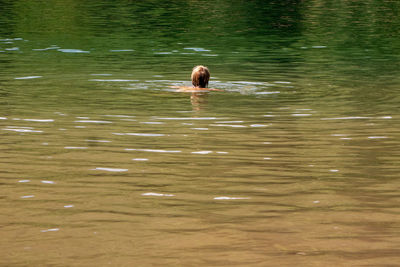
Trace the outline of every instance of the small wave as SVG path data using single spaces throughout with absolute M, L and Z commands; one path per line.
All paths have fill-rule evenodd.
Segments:
M 360 119 L 370 119 L 371 117 L 354 116 L 353 116 L 349 116 L 351 117 L 344 117 L 328 118 L 321 118 L 321 120 L 345 120 Z
M 161 134 L 145 133 L 112 133 L 115 135 L 125 136 L 123 135 L 131 136 L 135 136 L 152 137 L 156 137 L 165 136 L 165 134 Z
M 248 126 L 243 125 L 239 125 L 223 124 L 210 124 L 210 126 L 222 127 L 226 127 L 239 128 L 245 128 Z
M 253 94 L 260 95 L 265 95 L 274 94 L 278 94 L 281 92 L 279 91 L 264 91 L 262 92 L 256 92 Z
M 144 193 L 140 195 L 145 196 L 151 196 L 166 197 L 171 197 L 176 195 L 170 194 L 157 193 L 151 192 L 147 192 L 149 193 Z
M 287 81 L 274 81 L 275 84 L 291 84 L 291 82 Z
M 194 154 L 209 154 L 214 152 L 212 151 L 197 151 L 193 152 L 190 153 Z
M 57 49 L 61 48 L 57 46 L 54 46 L 45 48 L 32 49 L 32 51 L 45 51 Z
M 28 129 L 12 128 L 6 128 L 2 130 L 13 131 L 23 133 L 41 133 L 44 131 L 36 130 Z
M 95 120 L 78 120 L 74 122 L 81 123 L 95 123 L 104 124 L 108 124 L 112 123 L 111 121 L 107 121 Z
M 33 198 L 36 196 L 32 195 L 24 195 L 26 196 L 22 196 L 19 198 L 25 199 L 29 198 Z
M 153 125 L 158 124 L 164 124 L 164 122 L 139 122 L 142 124 L 155 124 Z
M 78 49 L 57 49 L 57 51 L 67 53 L 90 53 L 90 51 L 86 51 Z
M 154 149 L 131 149 L 127 148 L 124 150 L 129 151 L 134 151 L 147 152 L 164 153 L 179 153 L 183 151 L 178 150 L 170 150 Z
M 102 115 L 108 117 L 124 118 L 132 118 L 136 116 L 126 115 Z
M 118 50 L 110 50 L 110 52 L 132 52 L 136 50 L 131 49 L 120 49 Z
M 56 184 L 54 181 L 42 180 L 41 183 L 48 184 Z
M 211 50 L 206 49 L 202 48 L 198 47 L 200 48 L 194 47 L 187 47 L 183 49 L 188 50 L 192 50 L 198 52 L 210 52 Z
M 312 116 L 312 114 L 302 114 L 294 113 L 296 114 L 291 114 L 291 116 L 300 117 Z
M 269 125 L 259 124 L 251 124 L 250 127 L 266 127 Z
M 41 232 L 55 232 L 61 230 L 58 228 L 53 228 L 49 229 L 41 230 Z
M 98 167 L 97 166 L 96 168 L 92 170 L 96 170 L 105 171 L 112 172 L 124 172 L 128 171 L 128 169 L 114 168 Z
M 218 121 L 217 123 L 221 124 L 225 124 L 238 123 L 242 123 L 245 121 Z
M 248 197 L 230 197 L 222 196 L 220 197 L 215 197 L 214 200 L 238 200 L 251 199 Z
M 123 79 L 90 79 L 89 81 L 105 82 L 136 82 L 140 80 Z
M 24 121 L 37 122 L 54 122 L 54 119 L 23 119 Z
M 13 79 L 19 80 L 32 79 L 40 78 L 43 76 L 27 76 L 23 77 L 19 77 Z

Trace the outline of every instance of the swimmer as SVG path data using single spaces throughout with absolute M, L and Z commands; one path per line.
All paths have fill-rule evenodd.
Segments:
M 195 67 L 194 67 L 192 71 L 191 78 L 193 87 L 183 86 L 172 86 L 172 88 L 177 88 L 178 90 L 177 91 L 179 92 L 192 91 L 223 91 L 223 90 L 211 88 L 208 88 L 208 84 L 210 77 L 210 73 L 207 67 L 200 65 Z
M 210 73 L 207 67 L 199 65 L 193 68 L 191 76 L 192 84 L 195 88 L 207 88 L 210 76 Z

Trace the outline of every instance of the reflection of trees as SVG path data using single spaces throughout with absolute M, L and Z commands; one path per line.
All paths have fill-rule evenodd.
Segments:
M 375 84 L 371 77 L 381 77 L 382 83 L 392 78 L 397 79 L 398 60 L 400 21 L 399 11 L 400 3 L 395 1 L 328 1 L 324 0 L 304 1 L 298 0 L 264 1 L 260 0 L 250 1 L 171 1 L 101 1 L 97 2 L 69 0 L 51 2 L 39 1 L 17 0 L 12 2 L 8 1 L 0 1 L 0 11 L 4 11 L 0 19 L 1 31 L 8 35 L 11 28 L 17 37 L 27 36 L 30 40 L 38 39 L 46 45 L 54 44 L 86 49 L 92 48 L 96 51 L 106 51 L 110 49 L 135 49 L 135 55 L 112 55 L 106 59 L 119 69 L 136 69 L 143 72 L 165 72 L 169 75 L 186 75 L 186 71 L 198 63 L 209 65 L 219 77 L 219 73 L 230 80 L 253 79 L 278 79 L 288 74 L 304 75 L 313 80 L 317 78 L 335 79 L 335 83 L 345 84 L 350 80 L 363 80 Z M 201 53 L 185 56 L 171 51 L 182 51 L 184 47 L 200 47 L 205 48 L 219 57 L 205 56 Z M 326 45 L 329 49 L 321 50 L 300 50 L 301 46 Z M 171 52 L 168 56 L 154 55 L 154 51 Z M 87 58 L 87 64 L 96 63 L 97 58 Z M 41 58 L 37 60 L 51 60 L 51 58 Z M 106 60 L 103 54 L 100 60 Z
M 347 99 L 341 99 L 352 105 L 360 105 L 361 110 L 374 106 L 383 109 L 382 103 L 388 100 L 382 97 L 392 94 L 394 89 L 399 82 L 399 50 L 400 40 L 397 36 L 400 30 L 400 18 L 397 14 L 400 7 L 400 3 L 391 1 L 329 1 L 313 1 L 307 3 L 302 10 L 304 19 L 302 23 L 303 27 L 302 37 L 298 43 L 299 47 L 303 46 L 309 48 L 302 51 L 302 63 L 299 68 L 303 84 L 312 84 L 306 87 L 322 97 L 330 94 L 345 95 Z M 326 49 L 312 49 L 312 46 L 326 46 Z M 354 98 L 359 100 L 354 102 Z
M 312 33 L 320 38 L 328 39 L 332 42 L 338 45 L 343 45 L 342 49 L 351 46 L 359 47 L 362 46 L 366 47 L 371 46 L 381 47 L 382 38 L 389 38 L 394 39 L 398 44 L 399 40 L 397 37 L 400 31 L 400 18 L 398 15 L 400 8 L 400 2 L 392 1 L 370 1 L 311 1 L 302 11 L 304 14 L 304 28 L 308 33 Z M 394 44 L 391 48 L 398 47 Z
M 0 0 L 0 12 L 1 16 L 0 21 L 0 35 L 7 36 L 11 36 L 13 33 L 13 22 L 15 14 L 14 15 L 13 8 L 13 1 L 10 1 Z

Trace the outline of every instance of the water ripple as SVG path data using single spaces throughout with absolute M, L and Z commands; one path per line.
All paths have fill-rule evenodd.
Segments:
M 19 197 L 23 199 L 33 198 L 36 196 L 32 195 L 26 195 L 24 196 Z
M 178 150 L 171 150 L 155 149 L 133 149 L 127 148 L 124 150 L 129 151 L 136 151 L 147 152 L 164 153 L 179 153 L 183 151 Z
M 238 200 L 251 199 L 248 197 L 230 197 L 222 196 L 220 197 L 215 197 L 214 200 Z
M 126 115 L 102 115 L 108 117 L 125 118 L 133 118 L 136 116 Z
M 105 82 L 136 82 L 140 80 L 123 79 L 89 79 L 89 81 Z
M 206 49 L 202 48 L 198 47 L 200 48 L 194 47 L 187 47 L 183 49 L 188 50 L 192 50 L 198 52 L 210 52 L 211 50 Z
M 197 151 L 193 152 L 190 153 L 194 154 L 209 154 L 214 152 L 212 151 Z
M 349 116 L 351 117 L 345 117 L 329 118 L 321 118 L 321 120 L 345 120 L 360 119 L 371 119 L 371 117 L 354 116 L 353 116 Z
M 48 184 L 56 184 L 54 181 L 42 180 L 41 183 Z
M 165 134 L 161 134 L 145 133 L 113 133 L 114 135 L 125 136 L 125 135 L 128 136 L 137 136 L 152 137 L 156 137 L 165 136 Z
M 107 121 L 95 120 L 78 120 L 74 122 L 81 123 L 93 123 L 104 124 L 108 124 L 112 123 L 111 121 Z
M 131 49 L 120 49 L 118 50 L 110 50 L 110 52 L 132 52 L 136 50 Z
M 243 125 L 239 125 L 223 124 L 210 124 L 210 126 L 222 127 L 226 127 L 239 128 L 245 128 L 248 126 Z
M 166 197 L 171 197 L 176 195 L 170 194 L 157 193 L 151 192 L 147 192 L 149 193 L 143 193 L 142 196 L 151 196 Z
M 13 131 L 23 133 L 41 133 L 44 131 L 38 130 L 29 129 L 13 128 L 4 128 L 1 130 Z
M 78 49 L 58 49 L 56 50 L 61 52 L 68 53 L 90 53 L 90 51 L 86 51 Z
M 37 122 L 54 122 L 54 119 L 23 119 L 24 121 Z
M 274 94 L 278 94 L 281 92 L 279 91 L 263 91 L 261 92 L 256 92 L 253 94 L 259 95 L 263 95 Z
M 164 120 L 216 120 L 219 118 L 213 117 L 175 117 L 177 118 L 173 117 L 156 117 L 153 119 Z
M 53 228 L 49 229 L 41 230 L 41 232 L 55 232 L 61 230 L 58 228 Z
M 111 172 L 125 172 L 129 170 L 127 169 L 115 168 L 99 167 L 94 168 L 96 169 L 91 169 L 94 170 L 106 171 Z
M 40 78 L 43 76 L 27 76 L 23 77 L 17 77 L 13 79 L 19 80 L 32 79 Z

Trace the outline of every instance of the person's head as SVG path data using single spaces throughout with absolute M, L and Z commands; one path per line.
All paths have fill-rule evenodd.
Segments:
M 208 86 L 208 82 L 210 77 L 210 73 L 207 67 L 199 65 L 199 66 L 194 67 L 191 76 L 193 86 L 201 88 L 205 88 Z

